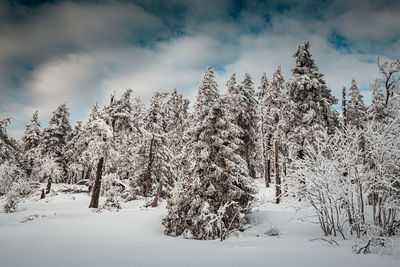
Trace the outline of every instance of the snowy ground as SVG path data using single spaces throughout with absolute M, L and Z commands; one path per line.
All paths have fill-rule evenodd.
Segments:
M 251 217 L 255 225 L 242 233 L 234 235 L 223 242 L 217 241 L 198 241 L 164 236 L 161 220 L 166 213 L 165 202 L 157 208 L 142 208 L 142 202 L 138 201 L 123 204 L 123 209 L 119 212 L 109 212 L 97 213 L 87 208 L 90 200 L 88 194 L 61 194 L 54 196 L 49 196 L 44 200 L 38 200 L 39 195 L 34 196 L 31 200 L 19 204 L 18 211 L 12 214 L 0 213 L 0 267 L 19 266 L 23 267 L 72 266 L 191 266 L 320 266 L 400 266 L 399 257 L 384 255 L 355 255 L 351 250 L 354 240 L 343 241 L 339 238 L 334 239 L 341 245 L 337 246 L 321 240 L 309 241 L 322 236 L 318 225 L 292 219 L 294 211 L 288 204 L 272 205 L 273 189 L 264 189 L 260 180 L 259 206 L 252 212 Z M 279 228 L 281 235 L 277 237 L 267 237 L 264 233 L 271 225 Z M 31 221 L 22 222 L 28 215 L 39 215 Z

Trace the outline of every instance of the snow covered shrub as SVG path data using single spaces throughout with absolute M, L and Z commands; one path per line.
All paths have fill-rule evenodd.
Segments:
M 12 213 L 16 211 L 17 207 L 18 200 L 19 196 L 18 189 L 17 187 L 13 185 L 6 195 L 6 200 L 3 208 L 5 213 Z
M 280 234 L 280 230 L 277 227 L 273 226 L 269 226 L 271 227 L 265 232 L 265 235 L 270 236 L 278 236 L 278 238 Z
M 346 228 L 350 234 L 356 233 L 357 237 L 365 236 L 369 227 L 373 226 L 379 230 L 380 236 L 390 236 L 395 234 L 399 227 L 400 213 L 400 139 L 399 131 L 400 127 L 400 119 L 398 119 L 387 125 L 371 123 L 366 124 L 364 130 L 355 126 L 351 126 L 330 136 L 323 133 L 318 137 L 313 145 L 307 144 L 305 148 L 305 155 L 303 159 L 294 159 L 284 180 L 285 186 L 288 190 L 288 196 L 295 196 L 300 202 L 301 208 L 305 207 L 304 202 L 308 203 L 316 212 L 320 226 L 326 236 L 339 233 L 345 238 Z M 372 213 L 367 206 L 369 194 L 372 205 Z
M 50 156 L 43 156 L 43 157 L 36 159 L 33 168 L 31 175 L 32 179 L 36 181 L 43 182 L 47 181 L 48 178 L 52 178 L 52 181 L 56 183 L 61 182 L 64 173 L 62 169 L 59 164 L 55 161 L 55 159 Z
M 0 165 L 0 196 L 3 195 L 7 194 L 7 193 L 11 188 L 11 187 L 14 182 L 21 181 L 21 182 L 26 181 L 26 177 L 24 173 L 19 166 L 12 162 L 8 161 L 5 162 L 1 164 Z
M 102 178 L 101 195 L 107 195 L 107 192 L 111 190 L 117 190 L 113 188 L 113 183 L 114 185 L 115 181 L 119 180 L 119 175 L 115 173 L 111 173 L 104 175 Z
M 105 202 L 101 208 L 100 210 L 115 211 L 119 211 L 121 208 L 118 198 L 118 190 L 114 187 L 113 187 L 109 189 L 106 194 L 106 198 Z

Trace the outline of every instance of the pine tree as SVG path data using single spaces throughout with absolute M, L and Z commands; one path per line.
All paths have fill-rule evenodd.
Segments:
M 266 120 L 267 114 L 265 106 L 265 99 L 267 95 L 267 92 L 269 84 L 266 73 L 264 72 L 261 78 L 261 82 L 259 87 L 258 100 L 259 123 L 258 142 L 259 140 L 259 151 L 261 151 L 261 163 L 264 177 L 265 181 L 266 187 L 268 187 L 271 180 L 271 161 L 270 156 L 271 142 L 272 134 L 266 130 L 268 129 L 266 124 Z
M 72 129 L 69 122 L 69 112 L 66 103 L 62 103 L 53 113 L 53 115 L 47 127 L 43 131 L 41 141 L 39 146 L 39 150 L 42 155 L 48 156 L 54 159 L 62 170 L 63 171 L 62 180 L 63 181 L 67 180 L 66 179 L 68 160 L 63 154 L 65 146 L 67 142 L 67 138 Z
M 264 167 L 265 165 L 268 173 L 270 172 L 270 168 L 271 162 L 274 157 L 273 145 L 277 140 L 281 147 L 284 143 L 283 131 L 277 131 L 282 130 L 283 122 L 280 121 L 285 119 L 287 102 L 286 95 L 286 90 L 284 84 L 284 80 L 281 74 L 280 65 L 274 73 L 271 81 L 267 87 L 263 89 L 265 82 L 261 82 L 262 95 L 260 95 L 259 103 L 261 112 L 261 117 L 262 123 L 261 128 L 263 133 L 262 136 L 263 141 L 262 145 L 263 149 Z
M 23 144 L 24 149 L 24 153 L 38 146 L 40 142 L 40 131 L 39 126 L 40 128 L 40 123 L 38 119 L 38 111 L 36 111 L 33 115 L 32 120 L 31 118 L 30 124 L 26 125 L 26 129 L 24 133 L 24 135 L 21 140 Z
M 356 126 L 358 128 L 363 128 L 363 125 L 366 117 L 366 113 L 367 109 L 363 101 L 362 96 L 356 84 L 356 82 L 354 78 L 353 77 L 351 85 L 349 89 L 349 95 L 350 97 L 348 101 L 346 115 L 346 122 L 349 124 Z
M 325 82 L 309 51 L 309 41 L 304 41 L 298 48 L 297 52 L 294 55 L 296 62 L 290 78 L 287 83 L 290 105 L 290 109 L 288 125 L 289 131 L 287 134 L 290 144 L 291 157 L 304 157 L 304 152 L 303 147 L 306 140 L 310 143 L 313 143 L 314 136 L 320 131 L 322 131 L 326 128 L 329 134 L 333 133 L 337 127 L 338 123 L 338 112 L 333 108 L 333 104 L 337 104 L 337 99 L 332 95 L 330 89 Z
M 141 195 L 146 197 L 153 196 L 157 193 L 157 188 L 160 181 L 163 181 L 163 190 L 161 195 L 165 197 L 169 196 L 176 179 L 176 175 L 170 163 L 172 159 L 172 154 L 168 147 L 168 142 L 166 130 L 166 122 L 165 105 L 164 100 L 167 95 L 168 94 L 156 92 L 152 98 L 144 120 L 144 136 L 137 155 L 135 155 L 136 161 L 134 167 L 134 171 L 136 174 L 132 179 L 131 186 L 135 194 Z
M 198 89 L 198 93 L 194 107 L 193 122 L 188 132 L 190 140 L 184 147 L 184 160 L 181 164 L 182 171 L 172 197 L 168 204 L 168 214 L 163 220 L 166 234 L 178 236 L 182 234 L 185 238 L 206 239 L 225 238 L 229 232 L 235 229 L 243 229 L 244 218 L 243 213 L 249 210 L 252 199 L 253 189 L 248 175 L 245 161 L 238 154 L 239 148 L 236 144 L 241 141 L 237 139 L 240 131 L 236 125 L 230 122 L 229 115 L 219 94 L 213 71 L 209 66 Z
M 242 142 L 240 155 L 245 159 L 248 169 L 249 176 L 255 177 L 255 172 L 257 153 L 256 155 L 257 138 L 256 140 L 257 132 L 258 115 L 257 110 L 257 102 L 255 99 L 255 93 L 253 83 L 249 74 L 246 72 L 243 82 L 239 85 L 236 84 L 235 75 L 232 75 L 231 79 L 227 82 L 228 92 L 227 105 L 234 118 L 234 122 L 242 131 L 240 138 Z
M 168 135 L 169 143 L 169 148 L 175 157 L 181 151 L 184 145 L 184 131 L 188 126 L 188 116 L 189 100 L 184 98 L 183 98 L 182 94 L 178 94 L 176 89 L 174 89 L 169 98 L 166 104 L 166 131 Z
M 4 163 L 5 161 L 9 161 L 15 163 L 19 162 L 20 149 L 17 143 L 12 137 L 8 136 L 6 128 L 11 122 L 11 118 L 8 118 L 0 120 L 0 164 Z

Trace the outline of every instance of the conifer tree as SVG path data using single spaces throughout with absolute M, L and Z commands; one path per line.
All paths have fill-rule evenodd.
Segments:
M 363 125 L 366 117 L 366 113 L 367 109 L 363 101 L 362 96 L 356 84 L 356 82 L 354 78 L 353 77 L 349 90 L 349 94 L 350 98 L 349 98 L 347 103 L 346 118 L 346 122 L 349 124 L 356 126 L 358 128 L 363 128 Z
M 39 146 L 39 150 L 42 155 L 48 156 L 54 159 L 55 161 L 63 171 L 62 180 L 66 179 L 68 159 L 63 155 L 64 147 L 67 142 L 67 138 L 72 129 L 69 122 L 69 112 L 66 103 L 62 103 L 53 113 L 53 115 L 47 127 L 43 130 L 42 135 L 41 141 Z M 37 177 L 40 179 L 42 177 Z
M 166 122 L 165 105 L 164 100 L 167 95 L 168 94 L 156 92 L 152 98 L 148 109 L 144 119 L 144 128 L 145 130 L 142 142 L 140 145 L 140 149 L 135 157 L 136 161 L 134 167 L 135 176 L 132 179 L 131 186 L 135 193 L 146 197 L 153 196 L 157 193 L 157 188 L 160 181 L 163 181 L 163 189 L 161 195 L 163 197 L 169 196 L 176 179 L 175 173 L 171 166 L 172 154 L 168 147 L 168 142 L 166 130 Z
M 309 41 L 304 41 L 298 48 L 297 52 L 294 55 L 296 62 L 290 78 L 287 83 L 288 92 L 290 104 L 290 109 L 288 125 L 289 132 L 287 134 L 291 156 L 295 158 L 298 157 L 302 158 L 304 155 L 303 147 L 306 139 L 312 145 L 315 134 L 326 128 L 329 134 L 333 133 L 337 127 L 338 123 L 338 112 L 333 108 L 333 104 L 337 104 L 337 99 L 331 93 L 331 91 L 324 80 L 309 51 Z
M 262 125 L 261 125 L 263 133 L 262 137 L 264 141 L 263 146 L 263 156 L 265 159 L 267 170 L 271 163 L 274 152 L 273 145 L 277 140 L 280 147 L 284 144 L 284 136 L 282 127 L 284 122 L 280 122 L 287 119 L 285 118 L 287 102 L 286 95 L 286 91 L 283 78 L 281 74 L 281 68 L 279 66 L 274 73 L 272 79 L 267 88 L 263 90 L 262 98 L 260 96 L 259 104 L 261 107 Z
M 241 139 L 241 149 L 240 154 L 245 159 L 248 169 L 249 176 L 255 177 L 255 170 L 257 154 L 256 152 L 257 142 L 257 125 L 258 121 L 257 102 L 255 99 L 255 93 L 253 83 L 249 74 L 246 72 L 244 79 L 240 85 L 237 85 L 235 79 L 235 74 L 232 75 L 231 79 L 227 82 L 228 90 L 227 105 L 234 118 L 234 123 L 238 126 L 241 131 L 240 141 Z
M 219 93 L 212 68 L 209 66 L 198 89 L 198 93 L 194 107 L 193 120 L 191 127 L 188 131 L 190 139 L 184 148 L 184 159 L 181 163 L 182 171 L 172 197 L 168 204 L 168 214 L 163 220 L 166 234 L 177 236 L 182 235 L 186 238 L 201 239 L 225 239 L 228 233 L 235 229 L 243 229 L 244 218 L 243 213 L 249 210 L 253 191 L 251 180 L 248 175 L 245 161 L 238 154 L 240 148 L 236 145 L 240 142 L 238 138 L 240 130 L 231 120 Z
M 174 89 L 169 98 L 166 104 L 166 131 L 168 135 L 169 143 L 169 148 L 173 154 L 173 155 L 177 155 L 182 149 L 184 145 L 183 142 L 184 131 L 188 126 L 188 116 L 189 100 L 184 98 L 183 98 L 182 94 L 178 94 L 176 89 Z
M 38 111 L 36 111 L 33 115 L 32 119 L 28 125 L 26 125 L 26 129 L 24 133 L 24 135 L 21 140 L 23 144 L 24 152 L 26 152 L 38 146 L 40 142 L 40 131 L 39 126 L 40 128 L 40 123 L 38 119 Z

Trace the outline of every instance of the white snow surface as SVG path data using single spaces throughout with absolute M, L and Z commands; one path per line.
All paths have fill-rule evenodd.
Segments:
M 165 201 L 157 208 L 143 208 L 144 202 L 139 200 L 121 204 L 123 208 L 118 212 L 106 212 L 98 213 L 88 208 L 90 197 L 87 193 L 73 194 L 55 193 L 61 188 L 67 185 L 58 184 L 53 186 L 53 192 L 41 201 L 38 193 L 19 204 L 17 212 L 9 214 L 0 211 L 0 267 L 19 267 L 104 266 L 122 267 L 127 266 L 203 266 L 299 266 L 325 266 L 372 266 L 400 266 L 399 256 L 370 254 L 366 255 L 355 255 L 351 248 L 356 240 L 343 240 L 339 237 L 332 238 L 338 242 L 339 246 L 320 240 L 311 241 L 311 239 L 322 237 L 319 225 L 294 219 L 294 209 L 287 203 L 277 205 L 273 203 L 274 188 L 264 188 L 262 180 L 257 180 L 259 189 L 257 205 L 249 216 L 254 225 L 243 232 L 233 234 L 226 240 L 222 242 L 218 240 L 206 241 L 188 240 L 181 237 L 172 237 L 164 235 L 161 220 L 166 214 Z M 281 236 L 270 237 L 263 233 L 271 227 L 278 227 Z M 31 215 L 34 219 L 26 222 L 26 217 Z M 3 206 L 4 197 L 0 201 Z M 101 198 L 101 205 L 105 198 Z

